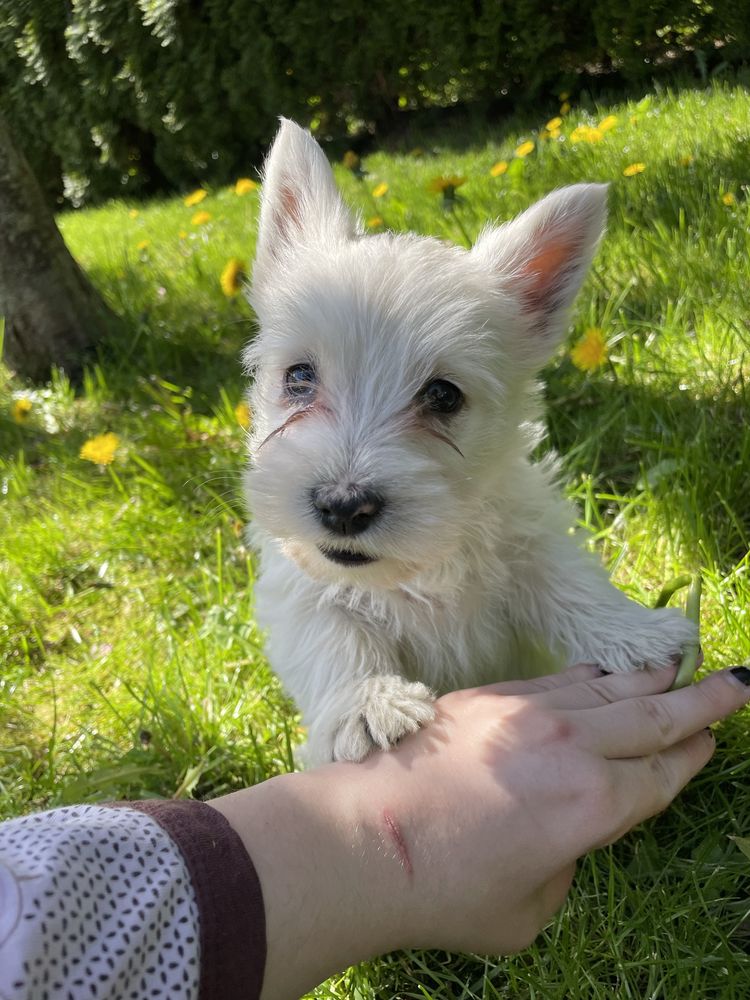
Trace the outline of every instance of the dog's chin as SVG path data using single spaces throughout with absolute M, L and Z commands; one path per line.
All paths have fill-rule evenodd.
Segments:
M 366 589 L 376 588 L 395 589 L 411 580 L 418 572 L 417 568 L 393 557 L 376 557 L 372 555 L 325 545 L 318 546 L 297 540 L 287 539 L 282 544 L 283 551 L 290 558 L 306 573 L 315 580 L 326 583 L 362 587 Z

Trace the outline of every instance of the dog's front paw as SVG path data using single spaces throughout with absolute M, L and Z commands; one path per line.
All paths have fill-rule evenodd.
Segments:
M 679 660 L 687 643 L 694 641 L 697 635 L 697 626 L 676 609 L 661 609 L 655 610 L 634 606 L 625 620 L 618 623 L 607 638 L 604 646 L 592 659 L 605 669 L 612 671 L 623 671 L 638 670 L 647 667 L 664 668 Z
M 424 684 L 417 682 L 408 682 L 396 674 L 370 677 L 361 690 L 361 700 L 356 709 L 343 719 L 334 739 L 333 756 L 334 760 L 361 761 L 375 748 L 386 750 L 407 734 L 413 732 L 434 718 L 434 695 Z

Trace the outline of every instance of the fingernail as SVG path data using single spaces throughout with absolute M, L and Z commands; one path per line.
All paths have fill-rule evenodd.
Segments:
M 737 666 L 729 668 L 729 672 L 741 682 L 744 686 L 750 686 L 750 669 L 746 666 Z

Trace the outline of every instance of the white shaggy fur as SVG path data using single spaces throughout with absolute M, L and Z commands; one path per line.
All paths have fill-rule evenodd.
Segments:
M 614 671 L 668 664 L 694 632 L 679 611 L 651 611 L 625 598 L 571 536 L 572 513 L 556 486 L 554 461 L 530 462 L 537 439 L 535 373 L 551 354 L 565 330 L 569 310 L 604 228 L 606 187 L 579 184 L 553 192 L 511 223 L 486 229 L 470 251 L 414 235 L 367 235 L 342 202 L 326 158 L 309 133 L 284 120 L 266 165 L 257 253 L 251 295 L 261 329 L 245 356 L 255 377 L 250 399 L 254 418 L 246 485 L 253 517 L 251 535 L 262 556 L 256 596 L 258 621 L 268 630 L 269 659 L 300 707 L 309 730 L 308 760 L 362 759 L 375 746 L 385 748 L 430 719 L 435 692 L 538 672 L 540 667 L 589 660 Z M 362 533 L 341 537 L 324 526 L 309 497 L 316 487 L 345 490 L 353 485 L 376 491 L 385 507 Z M 439 378 L 458 386 L 466 400 L 454 414 L 425 410 L 424 387 Z M 294 397 L 287 389 L 288 369 L 309 364 L 316 375 L 307 398 Z M 372 557 L 366 565 L 341 565 L 322 553 L 327 548 Z

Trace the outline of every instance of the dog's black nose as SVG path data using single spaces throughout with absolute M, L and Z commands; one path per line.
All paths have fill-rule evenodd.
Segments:
M 335 486 L 324 486 L 316 487 L 311 490 L 311 498 L 313 506 L 322 524 L 330 531 L 338 535 L 351 536 L 361 534 L 373 524 L 382 511 L 384 504 L 383 499 L 371 489 L 361 487 L 355 484 L 351 484 L 345 487 Z

